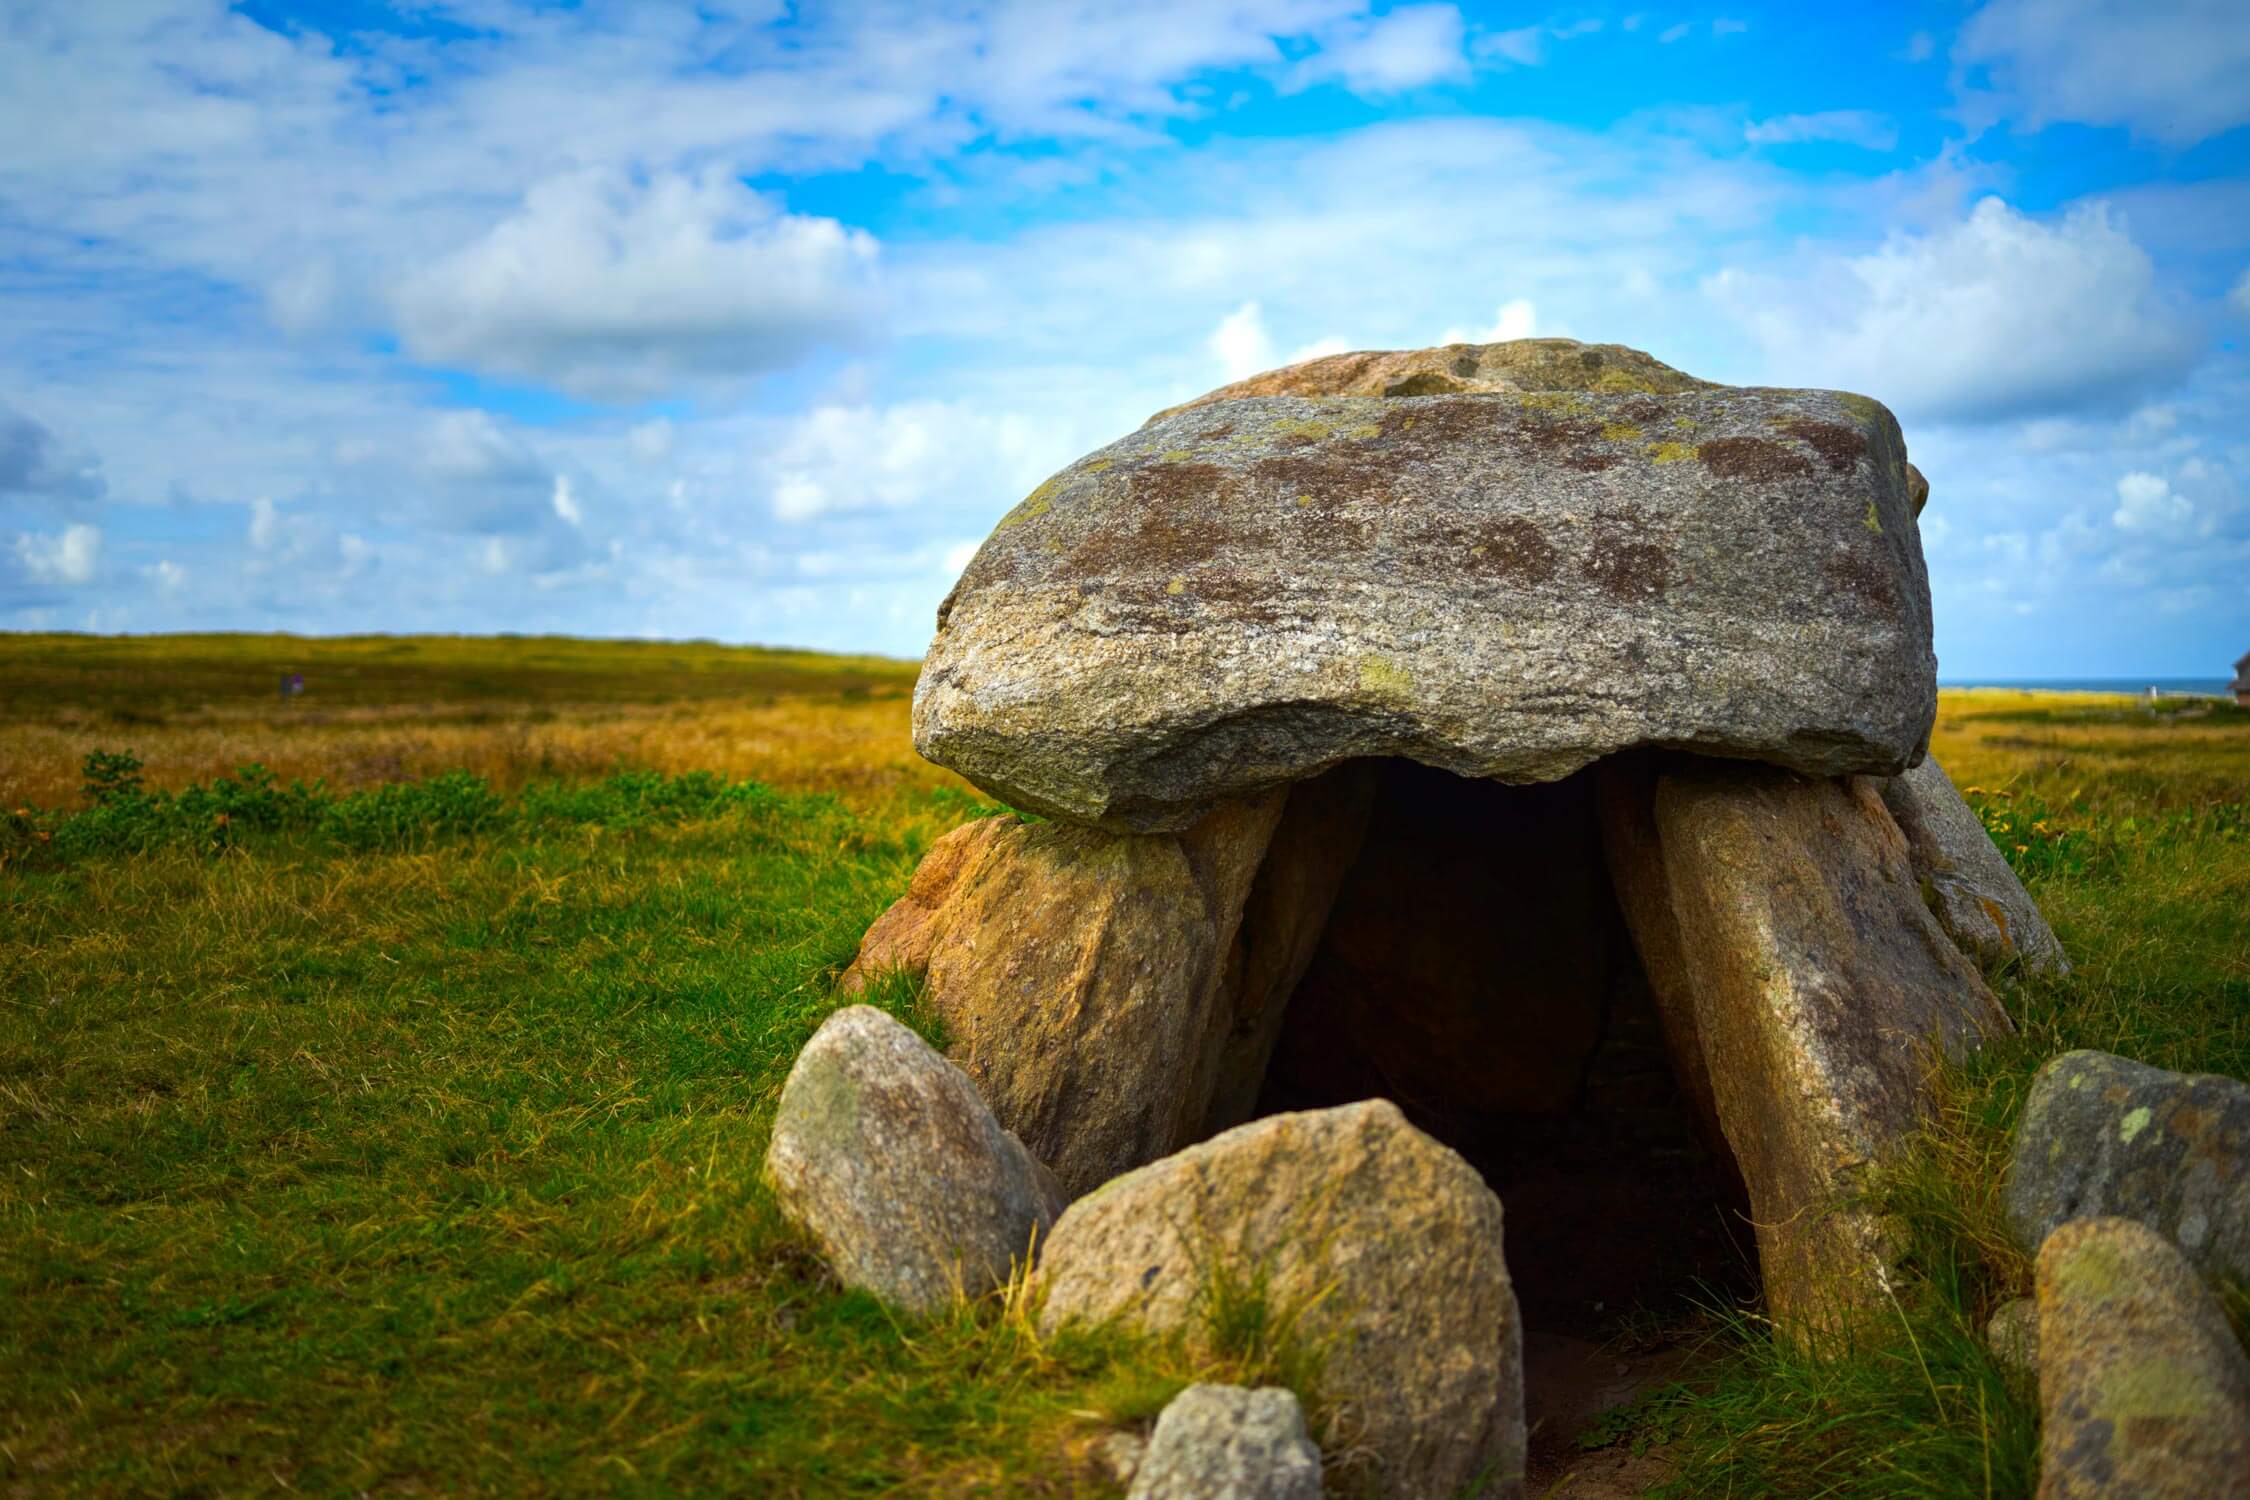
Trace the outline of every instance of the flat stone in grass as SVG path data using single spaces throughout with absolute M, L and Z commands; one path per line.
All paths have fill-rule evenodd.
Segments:
M 2042 1428 L 2041 1500 L 2117 1497 L 2135 1500 L 2193 1500 L 2250 1494 L 2250 1365 L 2216 1299 L 2170 1242 L 2133 1219 L 2074 1219 L 2048 1236 L 2037 1257 L 2038 1359 Z
M 2224 1076 L 2182 1074 L 2095 1050 L 2059 1054 L 2039 1070 L 2018 1125 L 2004 1198 L 2010 1227 L 2019 1247 L 2032 1254 L 2059 1225 L 2080 1217 L 2116 1216 L 2133 1219 L 2172 1240 L 2204 1276 L 2250 1284 L 2250 1085 Z
M 1051 1175 L 991 1115 L 966 1077 L 900 1022 L 870 1006 L 851 1006 L 831 1016 L 802 1051 L 785 1083 L 764 1168 L 784 1214 L 814 1239 L 840 1280 L 914 1313 L 934 1313 L 959 1293 L 975 1296 L 1004 1284 L 1061 1212 L 1062 1196 Z
M 1164 1408 L 1136 1465 L 1128 1500 L 1318 1500 L 1323 1493 L 1320 1453 L 1307 1436 L 1302 1410 L 1294 1393 L 1282 1388 L 1246 1389 L 1228 1385 L 1195 1384 L 1182 1391 Z

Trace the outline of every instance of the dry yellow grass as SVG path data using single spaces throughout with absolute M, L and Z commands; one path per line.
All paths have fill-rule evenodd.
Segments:
M 861 805 L 901 790 L 965 784 L 913 754 L 904 693 L 869 698 L 785 697 L 762 705 L 720 702 L 524 706 L 501 703 L 473 710 L 357 709 L 304 713 L 215 710 L 157 724 L 119 724 L 89 715 L 59 716 L 50 722 L 0 722 L 0 806 L 79 806 L 80 762 L 93 749 L 130 750 L 141 758 L 149 786 L 173 789 L 259 761 L 285 780 L 325 778 L 333 786 L 350 787 L 468 769 L 506 790 L 538 778 L 595 776 L 626 767 L 677 773 L 700 769 L 792 789 L 827 789 Z

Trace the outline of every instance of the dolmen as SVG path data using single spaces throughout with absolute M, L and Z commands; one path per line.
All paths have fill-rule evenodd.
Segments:
M 1712 385 L 1623 347 L 1544 339 L 1317 359 L 1210 393 L 1067 467 L 1004 516 L 943 603 L 913 704 L 916 748 L 1018 811 L 960 827 L 931 848 L 902 899 L 869 929 L 842 988 L 905 969 L 943 1022 L 949 1059 L 1071 1204 L 1046 1232 L 1040 1274 L 1089 1315 L 1155 1315 L 1181 1267 L 1184 1204 L 1274 1253 L 1284 1206 L 1305 1206 L 1358 1294 L 1379 1305 L 1382 1263 L 1460 1310 L 1414 1333 L 1444 1342 L 1443 1417 L 1398 1411 L 1401 1360 L 1361 1349 L 1337 1367 L 1371 1371 L 1366 1413 L 1389 1493 L 1510 1492 L 1522 1472 L 1521 1375 L 1466 1372 L 1521 1359 L 1498 1213 L 1451 1150 L 1465 1121 L 1518 1121 L 1577 1099 L 1624 980 L 1649 1000 L 1683 1109 L 1742 1196 L 1769 1314 L 1808 1338 L 1884 1304 L 1897 1249 L 1858 1191 L 1922 1119 L 1932 1065 L 2011 1027 L 1985 974 L 2066 969 L 2062 949 L 1927 749 L 1937 706 L 1930 601 L 1916 518 L 1928 493 L 1889 410 L 1858 394 Z M 1335 1337 L 1365 1342 L 1384 1317 L 1335 1311 Z M 1445 1189 L 1385 1195 L 1386 1173 Z M 1389 1201 L 1400 1217 L 1387 1245 L 1371 1208 Z

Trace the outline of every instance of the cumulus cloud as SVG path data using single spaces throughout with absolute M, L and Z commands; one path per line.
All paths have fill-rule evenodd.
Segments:
M 1503 303 L 1498 309 L 1493 324 L 1481 331 L 1473 331 L 1451 326 L 1436 340 L 1438 344 L 1502 342 L 1535 336 L 1538 322 L 1537 308 L 1529 299 L 1517 298 Z
M 2174 145 L 2188 145 L 2250 121 L 2250 10 L 2236 0 L 1992 0 L 1962 27 L 1951 54 L 1957 67 L 1984 70 L 1990 90 L 1970 90 L 1975 111 L 2019 115 L 2034 128 L 2059 121 L 2121 126 Z
M 1206 348 L 1219 366 L 1226 382 L 1241 380 L 1252 375 L 1333 354 L 1346 352 L 1353 346 L 1341 336 L 1324 336 L 1278 357 L 1259 302 L 1254 300 L 1242 303 L 1223 318 L 1206 341 Z
M 93 457 L 67 451 L 48 427 L 0 401 L 0 497 L 14 495 L 68 503 L 96 500 L 106 491 L 106 483 Z
M 2152 265 L 2115 216 L 2099 203 L 2073 210 L 2059 221 L 2039 221 L 1987 196 L 1960 222 L 1925 235 L 1895 235 L 1873 254 L 1806 264 L 1780 275 L 1728 270 L 1706 280 L 1705 289 L 1758 337 L 1775 367 L 1817 382 L 1868 391 L 1906 413 L 1942 420 L 1976 421 L 2121 407 L 2182 377 L 2200 352 L 2193 332 L 2158 293 Z
M 418 357 L 544 384 L 600 399 L 655 397 L 694 380 L 754 375 L 791 364 L 825 341 L 850 337 L 870 314 L 877 246 L 870 235 L 825 218 L 793 214 L 724 173 L 636 175 L 592 168 L 551 179 L 530 190 L 518 211 L 476 240 L 410 276 L 395 300 L 407 347 Z
M 1072 456 L 1054 438 L 1018 416 L 984 411 L 962 403 L 917 401 L 888 406 L 823 406 L 790 423 L 764 464 L 772 512 L 781 521 L 795 523 L 865 511 L 967 507 L 984 516 L 995 515 Z
M 1383 15 L 1353 19 L 1323 38 L 1323 45 L 1299 64 L 1294 81 L 1298 86 L 1331 79 L 1357 94 L 1378 96 L 1398 93 L 1435 83 L 1464 81 L 1469 75 L 1462 16 L 1453 4 L 1417 4 L 1398 7 Z
M 2170 530 L 2187 522 L 2193 516 L 2193 507 L 2185 497 L 2174 493 L 2168 481 L 2160 475 L 2134 470 L 2122 476 L 2116 486 L 2119 503 L 2112 515 L 2112 523 L 2123 530 L 2146 531 Z
M 26 575 L 35 583 L 82 585 L 94 579 L 101 552 L 103 532 L 93 524 L 78 523 L 52 534 L 20 533 L 14 544 L 14 550 Z
M 2245 316 L 2250 316 L 2250 269 L 2246 269 L 2235 283 L 2228 297 L 2228 301 L 2235 311 Z
M 1746 124 L 1743 137 L 1751 145 L 1776 145 L 1815 142 L 1834 142 L 1888 152 L 1897 145 L 1897 127 L 1885 116 L 1864 110 L 1839 110 L 1776 116 Z

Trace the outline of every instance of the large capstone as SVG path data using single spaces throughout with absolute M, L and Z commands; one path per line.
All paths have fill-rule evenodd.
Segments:
M 1557 780 L 1609 753 L 1643 744 L 1766 761 L 1813 774 L 1899 774 L 1921 756 L 1936 706 L 1927 585 L 1897 423 L 1874 401 L 1825 391 L 1720 389 L 1245 398 L 1182 409 L 1065 469 L 1006 516 L 947 597 L 915 698 L 917 748 L 1012 804 L 1074 821 L 1141 830 L 1181 829 L 1218 801 L 1302 779 L 1349 758 L 1398 756 L 1468 776 L 1522 783 Z

